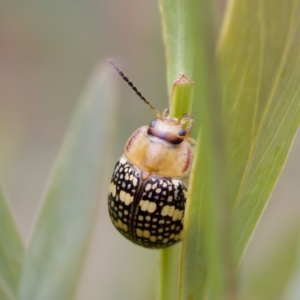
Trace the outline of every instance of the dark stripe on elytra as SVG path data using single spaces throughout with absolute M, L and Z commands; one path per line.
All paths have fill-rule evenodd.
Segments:
M 134 225 L 134 221 L 136 216 L 137 210 L 137 208 L 140 202 L 141 196 L 143 192 L 145 186 L 145 182 L 147 181 L 143 181 L 142 177 L 140 175 L 140 183 L 136 193 L 135 194 L 132 205 L 132 213 L 130 223 L 130 234 L 133 241 L 134 241 L 135 232 L 133 231 L 135 230 Z

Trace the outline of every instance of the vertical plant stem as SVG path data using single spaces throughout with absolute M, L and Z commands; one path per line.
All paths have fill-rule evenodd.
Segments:
M 160 269 L 159 284 L 158 293 L 159 293 L 157 298 L 160 300 L 176 300 L 178 297 L 178 291 L 177 287 L 178 285 L 179 263 L 179 259 L 181 251 L 181 245 L 177 245 L 172 247 L 161 250 L 160 261 Z
M 179 261 L 181 249 L 180 245 L 176 246 L 161 250 L 160 272 L 159 289 L 158 300 L 173 300 L 177 299 L 178 295 L 178 287 Z M 188 77 L 183 74 L 182 73 L 174 83 L 172 91 L 170 114 L 172 117 L 179 118 L 185 113 L 189 113 L 192 105 L 194 84 Z

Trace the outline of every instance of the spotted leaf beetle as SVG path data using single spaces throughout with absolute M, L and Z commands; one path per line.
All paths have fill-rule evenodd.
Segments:
M 188 175 L 192 160 L 192 145 L 194 141 L 190 136 L 193 124 L 192 116 L 185 115 L 179 120 L 170 116 L 167 108 L 162 114 L 149 103 L 126 76 L 112 61 L 107 60 L 137 94 L 156 114 L 157 118 L 147 126 L 143 126 L 136 130 L 127 141 L 122 155 L 115 166 L 109 189 L 108 200 L 108 209 L 112 223 L 121 234 L 134 243 L 147 248 L 161 249 L 172 245 L 183 239 L 183 224 L 185 207 L 187 196 L 187 188 L 184 182 Z

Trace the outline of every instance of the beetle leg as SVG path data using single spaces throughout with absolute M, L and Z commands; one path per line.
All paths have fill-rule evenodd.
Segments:
M 190 137 L 189 136 L 186 140 L 193 146 L 196 145 L 197 141 L 194 139 Z
M 163 112 L 163 113 L 162 117 L 165 118 L 169 116 L 169 108 L 167 107 Z
M 189 185 L 189 180 L 190 178 L 191 177 L 187 176 L 183 178 L 182 177 L 182 181 L 185 185 L 187 188 Z

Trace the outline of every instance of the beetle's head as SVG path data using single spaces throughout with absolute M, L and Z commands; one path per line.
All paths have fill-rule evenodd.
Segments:
M 120 75 L 131 87 L 136 93 L 152 110 L 157 116 L 157 120 L 151 122 L 149 126 L 147 131 L 148 135 L 156 137 L 168 142 L 174 145 L 178 145 L 184 141 L 185 139 L 189 137 L 193 124 L 193 117 L 186 114 L 182 117 L 180 121 L 176 118 L 170 118 L 168 109 L 165 110 L 162 115 L 137 89 L 124 73 L 109 59 L 108 61 Z
M 178 145 L 184 141 L 184 140 L 190 136 L 191 131 L 193 124 L 193 118 L 185 114 L 179 123 L 178 118 L 172 118 L 168 116 L 163 118 L 159 118 L 151 122 L 148 127 L 148 132 L 147 130 L 148 135 L 157 137 L 170 143 L 174 145 Z

